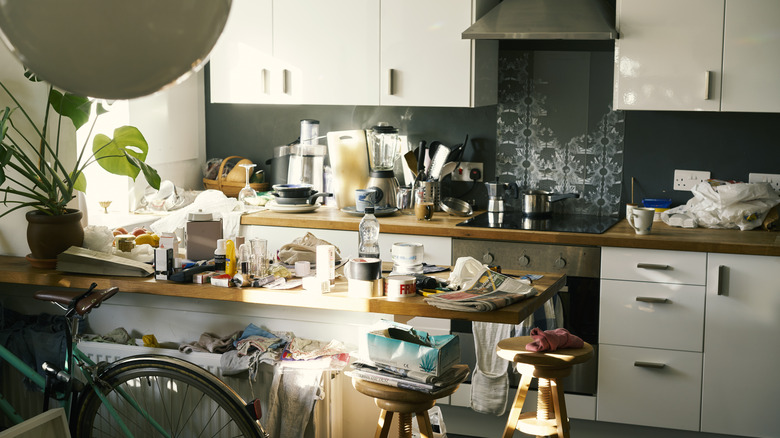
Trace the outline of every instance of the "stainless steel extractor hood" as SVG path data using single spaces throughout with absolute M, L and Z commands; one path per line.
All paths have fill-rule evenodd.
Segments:
M 503 0 L 461 34 L 463 39 L 498 39 L 551 40 L 615 40 L 618 35 L 614 25 L 615 10 L 603 0 Z

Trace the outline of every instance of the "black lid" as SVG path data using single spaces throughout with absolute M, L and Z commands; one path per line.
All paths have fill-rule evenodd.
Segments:
M 374 212 L 374 207 L 372 206 L 367 206 L 364 211 L 366 215 L 367 214 L 373 214 Z
M 374 131 L 378 133 L 396 133 L 398 132 L 398 128 L 393 128 L 395 127 L 391 126 L 385 122 L 379 122 L 377 125 L 372 127 L 372 131 Z

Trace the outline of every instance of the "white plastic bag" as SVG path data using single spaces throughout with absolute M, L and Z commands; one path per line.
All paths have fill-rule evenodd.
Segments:
M 691 190 L 694 196 L 688 201 L 686 205 L 677 207 L 662 213 L 662 220 L 669 225 L 679 226 L 674 220 L 675 215 L 683 214 L 693 218 L 696 225 L 709 228 L 738 228 L 742 230 L 749 230 L 760 226 L 770 209 L 780 203 L 780 197 L 768 183 L 740 183 L 715 185 L 709 182 L 703 182 L 698 184 Z

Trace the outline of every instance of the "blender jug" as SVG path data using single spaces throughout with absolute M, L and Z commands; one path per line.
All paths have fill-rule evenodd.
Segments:
M 371 168 L 367 188 L 377 190 L 377 197 L 376 208 L 393 208 L 397 206 L 397 194 L 399 185 L 394 173 L 393 169 L 400 152 L 400 143 L 399 130 L 382 121 L 367 131 L 369 163 Z

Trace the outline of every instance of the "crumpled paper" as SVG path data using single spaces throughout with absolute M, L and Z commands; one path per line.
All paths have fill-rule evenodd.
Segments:
M 660 218 L 667 224 L 673 226 L 720 228 L 748 230 L 761 226 L 770 209 L 780 203 L 780 197 L 768 183 L 722 183 L 706 181 L 698 184 L 691 190 L 693 197 L 684 205 L 673 208 L 662 213 Z M 674 219 L 679 213 L 685 216 L 679 225 Z
M 308 261 L 312 263 L 316 263 L 316 247 L 319 245 L 333 245 L 324 240 L 318 238 L 313 234 L 309 232 L 304 236 L 294 239 L 291 243 L 283 245 L 279 251 L 279 258 L 282 263 L 290 265 L 298 261 Z M 335 257 L 336 261 L 342 260 L 339 249 L 334 244 L 335 250 Z

